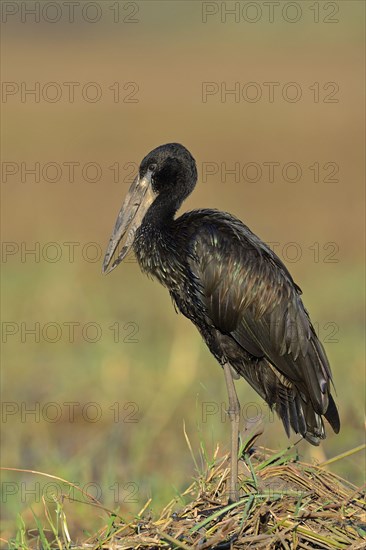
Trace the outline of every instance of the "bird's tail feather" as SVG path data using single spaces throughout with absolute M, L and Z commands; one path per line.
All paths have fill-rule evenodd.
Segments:
M 289 437 L 291 429 L 296 433 L 300 434 L 310 443 L 314 445 L 319 445 L 320 441 L 326 437 L 322 415 L 326 418 L 335 432 L 338 433 L 340 428 L 340 423 L 337 409 L 330 392 L 326 412 L 321 414 L 315 411 L 310 398 L 298 390 L 295 385 L 284 376 L 265 359 L 264 359 L 253 365 L 239 365 L 235 365 L 235 370 L 247 380 L 251 385 L 265 400 L 271 408 L 274 408 L 283 423 L 286 432 Z
M 308 442 L 314 445 L 319 445 L 320 441 L 326 437 L 326 433 L 322 416 L 326 418 L 333 429 L 338 434 L 340 427 L 338 412 L 332 396 L 329 393 L 329 400 L 327 409 L 323 415 L 316 412 L 311 401 L 304 396 L 293 384 L 287 382 L 284 384 L 279 377 L 275 377 L 271 394 L 272 402 L 270 403 L 275 409 L 282 421 L 288 436 L 290 435 L 290 426 L 295 433 L 301 434 Z

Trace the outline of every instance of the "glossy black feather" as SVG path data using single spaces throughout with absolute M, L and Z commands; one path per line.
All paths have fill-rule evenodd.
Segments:
M 157 189 L 157 198 L 150 207 L 135 237 L 134 249 L 142 270 L 155 277 L 168 288 L 177 308 L 197 326 L 210 350 L 221 364 L 229 363 L 281 417 L 288 435 L 291 428 L 316 446 L 325 436 L 323 415 L 337 433 L 340 427 L 338 412 L 330 392 L 331 372 L 325 352 L 317 337 L 301 298 L 301 291 L 280 259 L 254 234 L 239 220 L 228 214 L 214 210 L 196 210 L 174 220 L 174 213 L 195 185 L 196 175 L 194 161 L 186 149 L 176 143 L 156 149 L 143 160 L 140 170 L 153 161 L 157 166 L 154 185 Z

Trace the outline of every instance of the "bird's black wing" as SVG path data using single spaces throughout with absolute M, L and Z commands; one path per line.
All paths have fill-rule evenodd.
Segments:
M 215 212 L 215 216 L 203 215 L 201 210 L 200 228 L 191 237 L 190 268 L 198 284 L 198 299 L 202 301 L 207 317 L 216 329 L 234 341 L 254 358 L 258 358 L 258 370 L 229 355 L 226 359 L 271 405 L 276 403 L 278 411 L 288 432 L 290 422 L 296 431 L 302 433 L 313 429 L 315 439 L 325 437 L 323 425 L 319 415 L 325 415 L 335 431 L 339 431 L 339 420 L 337 411 L 330 393 L 331 370 L 323 348 L 316 335 L 300 296 L 301 292 L 284 265 L 272 251 L 240 221 L 227 214 Z M 288 410 L 282 414 L 278 409 L 294 407 L 293 413 Z M 305 428 L 306 415 L 310 420 Z

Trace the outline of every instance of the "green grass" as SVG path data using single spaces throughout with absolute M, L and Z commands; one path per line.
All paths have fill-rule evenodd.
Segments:
M 365 505 L 365 487 L 359 489 L 327 470 L 329 461 L 316 465 L 301 462 L 294 446 L 277 453 L 257 446 L 258 441 L 264 432 L 260 429 L 249 436 L 241 445 L 239 455 L 243 460 L 239 461 L 240 493 L 238 501 L 227 505 L 227 486 L 229 479 L 228 456 L 220 457 L 218 445 L 209 464 L 202 449 L 199 454 L 202 467 L 197 464 L 188 435 L 184 434 L 196 468 L 196 479 L 187 489 L 178 494 L 159 512 L 152 513 L 151 497 L 134 517 L 126 518 L 117 510 L 108 510 L 92 496 L 87 494 L 65 480 L 56 479 L 77 490 L 79 495 L 87 498 L 84 507 L 91 506 L 107 515 L 102 529 L 75 544 L 70 535 L 68 520 L 74 511 L 72 507 L 65 513 L 67 501 L 74 502 L 78 500 L 65 494 L 60 498 L 55 497 L 52 507 L 42 498 L 43 512 L 38 516 L 32 509 L 34 529 L 27 528 L 22 517 L 18 516 L 16 535 L 6 542 L 9 549 L 29 550 L 40 547 L 45 550 L 83 548 L 126 550 L 140 548 L 177 548 L 188 550 L 198 547 L 211 548 L 220 543 L 231 542 L 233 549 L 241 549 L 252 543 L 257 548 L 265 548 L 270 544 L 281 543 L 281 548 L 304 548 L 307 544 L 324 549 L 363 548 L 366 540 Z M 365 450 L 365 445 L 347 452 L 349 456 Z M 345 459 L 343 455 L 332 459 L 332 463 Z M 45 476 L 40 472 L 31 472 L 37 476 Z

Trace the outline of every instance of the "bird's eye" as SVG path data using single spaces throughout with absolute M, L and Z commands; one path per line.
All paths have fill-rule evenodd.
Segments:
M 157 165 L 154 163 L 153 163 L 149 165 L 148 170 L 152 172 L 156 169 Z

